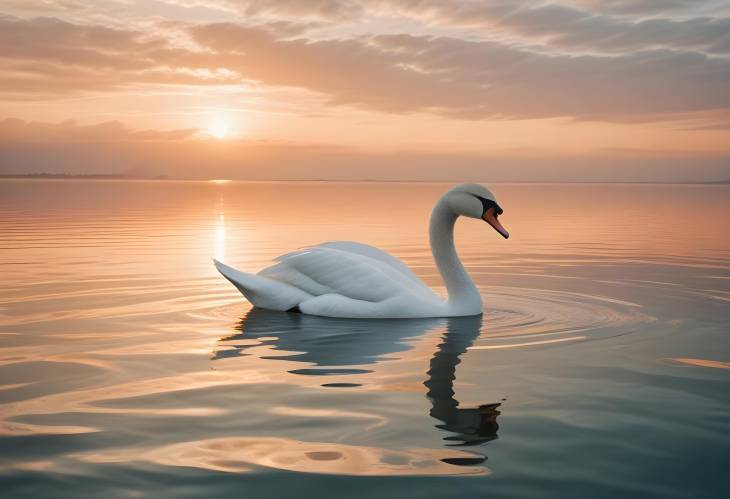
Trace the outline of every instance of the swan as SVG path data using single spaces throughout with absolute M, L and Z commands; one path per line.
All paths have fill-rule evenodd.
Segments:
M 503 211 L 490 190 L 478 184 L 460 184 L 447 191 L 437 202 L 432 212 L 429 227 L 430 245 L 435 262 L 448 291 L 448 299 L 444 300 L 415 275 L 402 261 L 382 250 L 362 243 L 343 241 L 328 242 L 289 253 L 278 257 L 275 264 L 255 274 L 242 272 L 214 259 L 217 270 L 228 280 L 256 307 L 266 309 L 329 317 L 348 318 L 416 318 L 469 316 L 482 314 L 483 306 L 481 296 L 458 257 L 454 244 L 453 231 L 457 217 L 462 216 L 484 220 L 506 239 L 510 235 L 497 218 Z

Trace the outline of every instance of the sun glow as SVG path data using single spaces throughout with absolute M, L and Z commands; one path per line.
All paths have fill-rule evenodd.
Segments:
M 209 131 L 210 134 L 217 139 L 221 140 L 226 138 L 228 134 L 229 130 L 228 126 L 225 122 L 221 121 L 216 121 L 210 126 Z

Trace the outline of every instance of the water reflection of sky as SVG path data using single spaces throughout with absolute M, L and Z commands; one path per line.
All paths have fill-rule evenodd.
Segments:
M 346 321 L 249 310 L 236 291 L 215 273 L 210 258 L 219 257 L 242 269 L 257 270 L 285 251 L 331 239 L 352 239 L 377 245 L 401 257 L 432 286 L 441 286 L 428 252 L 426 228 L 429 207 L 445 186 L 430 184 L 245 183 L 24 181 L 0 183 L 1 268 L 0 319 L 0 479 L 14 495 L 63 496 L 55 477 L 62 477 L 76 491 L 120 490 L 180 497 L 175 486 L 159 493 L 153 483 L 177 484 L 184 468 L 187 483 L 212 496 L 240 489 L 276 494 L 302 484 L 321 493 L 353 475 L 391 475 L 392 480 L 355 488 L 353 495 L 403 493 L 411 476 L 426 495 L 447 496 L 455 485 L 427 476 L 477 475 L 458 484 L 460 494 L 536 497 L 549 486 L 563 497 L 721 495 L 728 430 L 730 348 L 725 335 L 730 291 L 730 235 L 725 229 L 730 189 L 718 186 L 494 185 L 513 237 L 504 242 L 475 222 L 465 221 L 457 227 L 457 247 L 484 296 L 487 313 L 478 320 Z

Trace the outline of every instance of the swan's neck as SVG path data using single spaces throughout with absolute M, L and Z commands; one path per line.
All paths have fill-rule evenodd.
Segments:
M 436 265 L 445 283 L 448 293 L 448 305 L 461 315 L 477 314 L 482 312 L 482 302 L 480 294 L 458 257 L 454 243 L 454 228 L 458 215 L 452 211 L 445 200 L 441 198 L 434 208 L 431 216 L 429 231 L 431 248 Z

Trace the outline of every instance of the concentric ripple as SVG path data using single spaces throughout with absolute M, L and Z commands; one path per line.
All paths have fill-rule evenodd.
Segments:
M 496 287 L 485 290 L 488 296 L 484 330 L 479 339 L 480 344 L 470 348 L 475 349 L 506 348 L 602 338 L 625 334 L 634 331 L 643 325 L 653 322 L 656 318 L 644 313 L 641 305 L 601 296 L 559 291 L 505 287 Z

